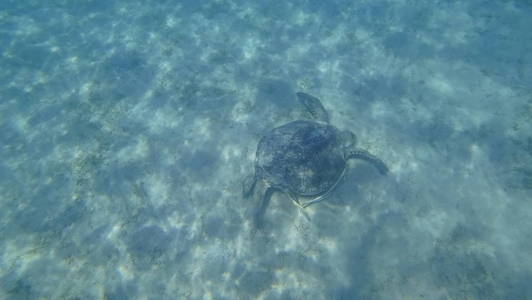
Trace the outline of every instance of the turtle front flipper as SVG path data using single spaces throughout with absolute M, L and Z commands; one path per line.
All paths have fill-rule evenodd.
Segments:
M 301 92 L 297 92 L 296 95 L 298 100 L 305 108 L 308 113 L 309 113 L 313 120 L 329 123 L 329 117 L 327 112 L 319 99 L 315 97 L 305 93 Z
M 347 155 L 347 159 L 354 158 L 362 159 L 367 161 L 375 166 L 379 172 L 383 175 L 386 175 L 388 172 L 388 168 L 382 160 L 371 154 L 367 151 L 362 149 L 354 149 L 349 151 Z

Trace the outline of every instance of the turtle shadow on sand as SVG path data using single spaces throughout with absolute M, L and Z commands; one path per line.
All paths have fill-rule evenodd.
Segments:
M 254 165 L 254 174 L 245 179 L 243 185 L 243 196 L 247 198 L 252 197 L 259 203 L 254 212 L 254 225 L 259 229 L 262 225 L 262 220 L 272 195 L 275 191 L 286 193 L 298 207 L 303 208 L 323 200 L 332 192 L 344 175 L 347 167 L 347 160 L 354 158 L 362 159 L 372 164 L 383 175 L 387 174 L 388 169 L 384 162 L 365 150 L 356 147 L 356 135 L 349 131 L 342 131 L 329 124 L 329 116 L 319 99 L 306 93 L 298 92 L 296 97 L 309 116 L 311 120 L 296 120 L 273 129 L 260 139 L 257 147 Z

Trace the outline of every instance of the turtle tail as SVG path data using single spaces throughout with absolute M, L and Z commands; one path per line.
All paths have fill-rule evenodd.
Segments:
M 354 149 L 349 152 L 347 158 L 355 158 L 362 159 L 367 161 L 376 167 L 380 174 L 385 175 L 387 174 L 389 170 L 385 163 L 381 160 L 367 151 L 360 149 Z

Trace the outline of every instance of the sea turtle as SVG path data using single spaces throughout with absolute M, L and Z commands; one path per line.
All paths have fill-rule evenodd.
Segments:
M 374 165 L 381 174 L 386 174 L 388 169 L 382 161 L 365 150 L 356 148 L 356 137 L 351 131 L 342 131 L 329 124 L 329 116 L 318 98 L 302 92 L 297 92 L 296 97 L 310 116 L 312 120 L 296 120 L 273 129 L 262 137 L 257 147 L 255 161 L 255 173 L 244 181 L 243 193 L 246 198 L 254 194 L 260 195 L 260 203 L 255 213 L 255 225 L 260 225 L 262 216 L 274 191 L 280 191 L 288 194 L 296 205 L 303 208 L 325 199 L 341 180 L 346 170 L 348 159 L 357 158 L 365 160 Z

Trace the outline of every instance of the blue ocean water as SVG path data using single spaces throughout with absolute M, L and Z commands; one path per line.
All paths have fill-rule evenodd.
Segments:
M 293 1 L 186 0 L 182 1 L 23 1 L 3 0 L 0 4 L 0 260 L 0 299 L 532 299 L 532 200 L 532 1 L 299 0 Z M 319 97 L 335 127 L 356 133 L 358 145 L 384 160 L 390 171 L 384 177 L 364 160 L 350 160 L 344 177 L 326 200 L 303 209 L 296 207 L 287 194 L 274 192 L 258 229 L 249 214 L 258 207 L 257 197 L 242 197 L 242 184 L 252 176 L 257 142 L 273 128 L 302 117 L 294 94 L 300 91 Z

